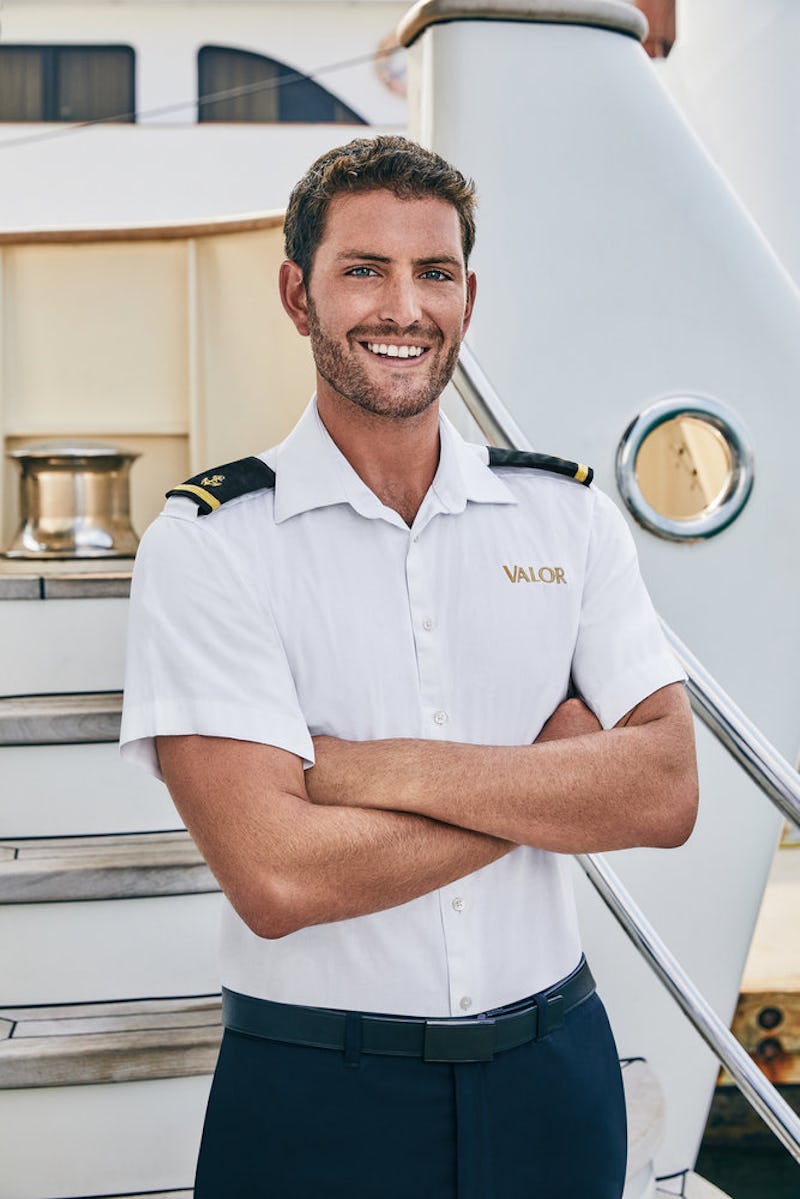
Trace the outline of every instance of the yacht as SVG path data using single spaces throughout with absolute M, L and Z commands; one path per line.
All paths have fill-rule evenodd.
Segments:
M 791 0 L 642 0 L 640 7 L 620 0 L 423 0 L 412 8 L 393 0 L 5 1 L 0 15 L 0 381 L 0 530 L 0 1199 L 189 1198 L 203 1114 L 221 1031 L 216 941 L 219 890 L 160 784 L 120 762 L 117 751 L 128 589 L 136 537 L 160 510 L 168 486 L 213 464 L 255 453 L 285 437 L 308 401 L 314 375 L 306 343 L 288 336 L 275 285 L 288 189 L 323 149 L 377 131 L 407 132 L 454 161 L 479 183 L 479 305 L 444 407 L 469 439 L 587 461 L 629 520 L 653 599 L 686 673 L 697 724 L 702 805 L 696 831 L 679 851 L 637 850 L 575 859 L 575 880 L 586 950 L 610 1013 L 624 1069 L 631 1146 L 625 1199 L 723 1194 L 693 1168 L 717 1082 L 739 1089 L 787 1152 L 800 1161 L 800 1122 L 773 1082 L 797 1082 L 798 963 L 763 993 L 745 994 L 754 930 L 783 830 L 782 873 L 800 813 L 794 680 L 799 670 L 792 447 L 800 438 L 800 240 L 796 220 L 800 173 L 792 153 L 800 21 Z

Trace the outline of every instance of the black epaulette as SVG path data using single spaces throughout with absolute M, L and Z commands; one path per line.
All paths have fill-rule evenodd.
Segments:
M 489 447 L 489 467 L 495 466 L 532 468 L 562 475 L 586 486 L 591 484 L 594 474 L 593 468 L 583 464 L 548 455 L 532 452 Z
M 206 471 L 169 490 L 165 496 L 185 496 L 197 504 L 200 516 L 209 514 L 227 501 L 251 492 L 271 488 L 275 485 L 275 473 L 259 457 L 251 456 Z

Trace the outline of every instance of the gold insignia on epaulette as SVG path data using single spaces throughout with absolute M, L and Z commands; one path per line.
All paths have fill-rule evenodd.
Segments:
M 215 474 L 209 477 L 207 476 L 202 478 L 201 483 L 203 486 L 216 487 L 220 486 L 224 482 L 225 476 L 220 474 Z

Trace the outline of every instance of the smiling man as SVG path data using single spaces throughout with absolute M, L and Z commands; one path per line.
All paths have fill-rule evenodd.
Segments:
M 438 410 L 475 303 L 473 187 L 455 168 L 405 138 L 380 137 L 339 147 L 316 161 L 290 197 L 279 291 L 298 333 L 310 338 L 317 371 L 317 394 L 288 440 L 262 455 L 213 469 L 176 488 L 142 543 L 131 598 L 131 648 L 122 737 L 125 753 L 162 777 L 224 892 L 222 942 L 224 1038 L 209 1102 L 196 1182 L 195 1199 L 531 1199 L 620 1199 L 625 1174 L 625 1112 L 613 1038 L 581 949 L 565 854 L 641 845 L 676 846 L 692 831 L 697 798 L 691 721 L 681 682 L 640 579 L 631 538 L 621 517 L 580 465 L 534 454 L 510 455 L 465 443 Z

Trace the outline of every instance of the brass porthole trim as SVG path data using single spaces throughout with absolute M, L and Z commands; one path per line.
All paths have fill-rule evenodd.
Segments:
M 751 495 L 754 477 L 754 460 L 749 434 L 737 413 L 719 401 L 699 396 L 684 395 L 668 397 L 648 407 L 635 417 L 622 436 L 616 455 L 616 476 L 620 494 L 637 523 L 661 538 L 683 542 L 709 539 L 724 530 L 738 517 Z

